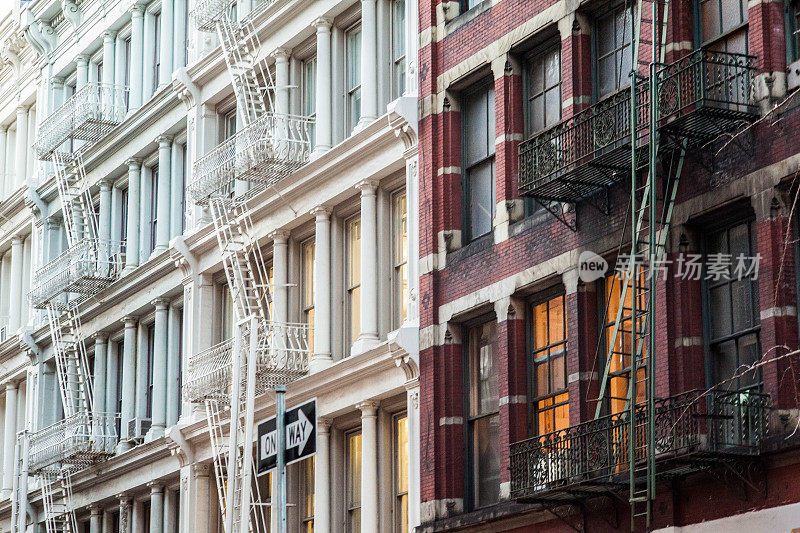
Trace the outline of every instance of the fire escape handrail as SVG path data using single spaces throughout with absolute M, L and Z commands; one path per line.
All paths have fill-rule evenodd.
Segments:
M 35 474 L 56 465 L 53 470 L 57 472 L 65 468 L 79 469 L 89 464 L 96 458 L 113 454 L 117 441 L 116 423 L 120 414 L 112 413 L 80 412 L 30 434 L 29 439 L 29 472 Z

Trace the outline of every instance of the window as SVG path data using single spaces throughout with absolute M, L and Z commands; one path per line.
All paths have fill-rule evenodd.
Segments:
M 354 432 L 346 435 L 346 513 L 347 529 L 348 533 L 360 533 L 361 529 L 361 463 L 362 455 L 361 451 L 362 443 L 361 432 Z
M 405 0 L 393 0 L 392 5 L 392 59 L 393 63 L 392 68 L 392 97 L 396 98 L 401 96 L 405 93 L 406 45 Z
M 268 282 L 269 286 L 268 299 L 268 310 L 271 317 L 273 313 L 274 284 L 274 269 L 272 264 L 270 264 L 267 269 Z
M 405 189 L 392 194 L 392 228 L 393 250 L 393 292 L 394 326 L 399 328 L 407 315 L 408 297 L 408 238 L 407 215 L 407 197 Z
M 492 321 L 470 328 L 468 332 L 468 428 L 472 483 L 472 508 L 478 508 L 493 504 L 499 500 L 500 480 L 500 460 L 499 405 L 497 363 L 497 323 Z
M 701 20 L 700 35 L 701 45 L 717 51 L 746 54 L 748 49 L 747 31 L 746 26 L 748 19 L 748 8 L 746 0 L 699 0 L 699 7 Z
M 302 496 L 303 500 L 302 509 L 302 530 L 306 533 L 314 533 L 314 522 L 315 502 L 314 498 L 315 492 L 315 457 L 312 456 L 301 463 L 301 476 L 302 474 L 301 486 L 303 491 Z
M 224 115 L 223 122 L 224 120 L 223 127 L 223 140 L 227 140 L 235 134 L 237 130 L 236 113 L 236 108 L 228 112 Z
M 722 384 L 723 389 L 740 391 L 757 388 L 760 382 L 760 373 L 756 370 L 734 379 L 735 375 L 741 372 L 742 365 L 751 365 L 760 359 L 761 354 L 759 337 L 760 321 L 760 312 L 757 280 L 729 268 L 718 276 L 706 271 L 704 277 L 704 286 L 707 320 L 708 354 L 710 358 L 711 384 Z M 704 265 L 718 264 L 727 257 L 735 269 L 738 257 L 751 258 L 757 254 L 754 220 L 734 224 L 706 235 L 704 241 L 706 255 Z
M 220 287 L 221 309 L 220 323 L 221 329 L 221 337 L 220 342 L 227 340 L 232 339 L 233 335 L 233 302 L 231 292 L 228 285 L 226 283 Z
M 464 179 L 465 225 L 468 241 L 491 232 L 495 206 L 495 160 L 495 107 L 494 88 L 491 82 L 484 82 L 479 89 L 465 95 L 462 110 L 462 136 Z
M 128 188 L 121 190 L 120 207 L 120 241 L 125 242 L 127 238 L 127 219 L 128 215 L 129 203 Z
M 149 253 L 152 253 L 155 248 L 157 240 L 157 231 L 158 195 L 158 178 L 159 170 L 157 166 L 151 167 L 150 194 L 150 218 Z
M 565 308 L 565 296 L 562 294 L 532 306 L 532 338 L 530 360 L 532 364 L 534 392 L 533 399 L 533 413 L 537 434 L 541 435 L 569 427 L 569 415 L 566 362 L 567 342 L 567 326 Z
M 314 280 L 315 274 L 314 270 L 315 254 L 315 241 L 311 239 L 302 243 L 302 278 L 303 282 L 302 287 L 302 310 L 304 323 L 313 329 L 314 323 L 314 307 L 315 285 Z M 308 340 L 310 353 L 314 353 L 313 339 L 313 335 L 310 335 Z
M 629 382 L 631 377 L 632 331 L 632 291 L 630 286 L 626 292 L 621 318 L 621 322 L 614 340 L 615 323 L 620 303 L 621 291 L 624 280 L 616 276 L 609 276 L 602 281 L 604 289 L 604 302 L 606 312 L 603 325 L 603 332 L 605 343 L 604 349 L 606 354 L 610 356 L 608 395 L 610 411 L 613 415 L 624 410 L 627 400 Z M 641 332 L 645 325 L 643 310 L 646 300 L 646 294 L 642 292 L 637 303 L 637 326 Z M 645 377 L 646 353 L 638 358 L 639 366 L 636 373 L 638 383 L 642 383 Z M 638 386 L 637 391 L 637 403 L 645 400 L 645 393 L 644 386 Z M 640 277 L 640 283 L 647 283 L 643 273 Z M 609 350 L 613 340 L 613 348 Z
M 129 107 L 130 88 L 131 84 L 130 76 L 131 56 L 131 39 L 130 37 L 124 41 L 124 54 L 123 77 L 123 84 L 128 90 L 125 91 L 125 108 L 128 109 Z
M 795 0 L 785 2 L 784 6 L 785 20 L 785 24 L 787 35 L 787 63 L 791 63 L 800 60 L 800 1 Z
M 152 324 L 147 327 L 147 379 L 146 402 L 146 418 L 152 418 L 153 406 L 154 364 L 154 342 L 155 338 L 154 325 Z
M 460 12 L 463 13 L 474 7 L 478 5 L 483 1 L 481 0 L 460 0 L 460 8 L 461 6 Z
M 152 89 L 154 93 L 159 85 L 159 76 L 161 57 L 160 43 L 161 35 L 161 13 L 154 15 L 154 35 L 153 37 L 155 41 L 154 45 L 153 70 L 153 84 Z
M 532 135 L 561 121 L 561 79 L 560 46 L 554 46 L 533 55 L 528 61 L 526 95 L 527 134 Z
M 122 413 L 122 405 L 123 401 L 122 396 L 123 367 L 124 351 L 124 342 L 122 340 L 116 344 L 116 367 L 115 398 L 115 413 Z M 115 422 L 116 434 L 121 436 L 121 417 L 116 417 Z
M 183 234 L 186 228 L 186 194 L 187 182 L 186 182 L 188 171 L 187 144 L 182 144 L 180 147 L 180 153 L 182 165 L 181 166 L 181 185 L 180 194 L 181 198 L 180 207 L 180 233 Z
M 361 247 L 360 218 L 354 217 L 346 221 L 345 228 L 346 248 L 345 252 L 346 262 L 346 314 L 346 347 L 351 346 L 358 338 L 360 334 L 360 315 Z
M 357 124 L 361 115 L 361 72 L 360 74 L 361 62 L 360 54 L 361 48 L 361 27 L 356 27 L 347 32 L 346 37 L 346 59 L 347 107 L 347 127 L 348 131 L 352 131 Z
M 597 97 L 600 98 L 628 85 L 630 77 L 632 56 L 631 43 L 633 16 L 633 8 L 621 6 L 597 19 L 596 55 L 597 59 L 596 71 L 597 81 Z
M 303 89 L 303 115 L 315 119 L 316 115 L 316 72 L 317 68 L 315 56 L 304 61 L 302 71 L 303 81 L 302 85 Z M 309 126 L 312 146 L 315 146 L 315 122 L 311 121 Z
M 95 73 L 94 75 L 96 79 L 96 82 L 99 84 L 103 82 L 103 64 L 101 60 L 100 62 L 96 63 L 95 66 Z
M 408 463 L 409 459 L 408 424 L 408 416 L 404 413 L 393 417 L 393 432 L 394 486 L 394 497 L 393 520 L 395 533 L 406 533 L 408 529 L 408 490 L 409 484 Z

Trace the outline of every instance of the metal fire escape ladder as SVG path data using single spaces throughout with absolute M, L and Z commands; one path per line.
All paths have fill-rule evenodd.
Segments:
M 69 472 L 58 474 L 52 472 L 40 475 L 42 498 L 44 510 L 44 519 L 46 527 L 46 533 L 78 533 L 77 522 L 71 504 L 72 497 L 71 476 Z

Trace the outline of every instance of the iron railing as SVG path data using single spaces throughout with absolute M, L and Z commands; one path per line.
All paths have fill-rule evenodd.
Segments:
M 65 148 L 67 152 L 77 149 L 86 149 L 109 133 L 114 128 L 124 120 L 127 109 L 127 87 L 97 83 L 87 83 L 42 122 L 33 148 L 41 160 L 50 160 L 52 153 L 69 139 L 82 140 L 85 144 Z
M 235 8 L 236 0 L 197 0 L 192 10 L 192 16 L 195 22 L 197 29 L 201 31 L 215 31 L 215 22 L 227 12 Z
M 60 255 L 36 271 L 32 281 L 32 288 L 28 295 L 34 308 L 43 308 L 63 294 L 72 293 L 83 295 L 94 295 L 106 287 L 120 276 L 125 263 L 125 243 L 91 239 L 84 239 L 60 254 Z
M 31 434 L 29 446 L 29 472 L 34 473 L 50 470 L 57 472 L 64 470 L 79 470 L 113 454 L 118 440 L 116 429 L 116 422 L 119 417 L 117 413 L 92 413 L 87 412 L 76 414 Z
M 200 402 L 206 399 L 229 400 L 231 381 L 231 370 L 233 345 L 232 340 L 228 339 L 208 349 L 193 355 L 188 359 L 183 390 L 184 398 L 190 402 Z
M 517 499 L 546 497 L 548 493 L 557 492 L 571 486 L 604 483 L 626 483 L 628 479 L 630 434 L 627 411 L 586 422 L 561 430 L 513 443 L 510 448 L 511 496 Z M 657 461 L 689 459 L 689 457 L 723 455 L 757 455 L 767 429 L 768 395 L 752 392 L 744 393 L 717 391 L 704 395 L 699 391 L 692 391 L 655 401 L 655 452 Z M 645 462 L 647 451 L 646 431 L 647 417 L 644 403 L 637 410 L 637 425 L 633 440 L 637 462 Z
M 195 163 L 193 169 L 193 181 L 188 187 L 190 195 L 196 203 L 205 203 L 211 195 L 228 195 L 232 182 L 237 179 L 268 185 L 273 185 L 307 162 L 311 153 L 311 140 L 310 129 L 313 119 L 309 117 L 268 113 L 217 146 Z

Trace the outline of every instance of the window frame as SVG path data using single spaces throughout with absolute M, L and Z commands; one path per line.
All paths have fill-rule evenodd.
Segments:
M 152 89 L 154 93 L 157 91 L 160 84 L 159 76 L 161 60 L 161 12 L 153 14 L 154 26 L 154 38 L 155 36 L 153 63 L 154 61 L 153 84 Z
M 400 471 L 401 465 L 398 445 L 398 421 L 404 418 L 406 419 L 406 443 L 410 446 L 408 431 L 409 420 L 407 411 L 401 411 L 392 415 L 391 425 L 392 461 L 392 524 L 394 533 L 407 533 L 407 529 L 402 526 L 404 525 L 408 526 L 409 520 L 407 513 L 403 521 L 401 517 L 402 509 L 402 498 L 405 497 L 407 506 L 410 504 L 408 486 L 404 492 L 399 490 Z M 410 451 L 406 451 L 406 480 L 410 485 L 409 473 Z
M 146 361 L 147 367 L 146 371 L 147 375 L 146 401 L 145 418 L 148 418 L 152 420 L 153 410 L 154 377 L 155 335 L 155 323 L 151 323 L 146 325 L 147 331 L 147 359 Z
M 357 454 L 359 465 L 358 500 L 358 505 L 350 505 L 354 500 L 350 499 L 356 495 L 351 492 L 352 479 L 353 473 L 349 461 L 352 446 L 351 439 L 357 435 L 361 437 L 359 451 L 363 451 L 363 438 L 361 428 L 356 428 L 344 433 L 344 451 L 345 455 L 344 459 L 345 475 L 344 507 L 345 517 L 345 528 L 348 533 L 361 533 L 353 528 L 352 518 L 354 511 L 358 510 L 359 516 L 359 526 L 361 523 L 360 514 L 364 504 L 361 500 L 361 488 L 363 481 L 363 474 L 362 453 Z
M 312 148 L 316 146 L 315 132 L 316 116 L 316 87 L 318 71 L 317 60 L 317 56 L 313 55 L 303 60 L 301 68 L 302 84 L 302 114 L 312 119 L 309 123 L 309 131 Z M 313 69 L 313 80 L 309 72 Z
M 390 193 L 391 207 L 392 257 L 392 317 L 394 329 L 400 328 L 408 315 L 407 304 L 410 281 L 408 277 L 408 249 L 407 245 L 409 237 L 408 226 L 408 197 L 406 188 L 402 187 Z M 398 226 L 398 200 L 402 195 L 406 215 L 400 219 L 404 221 L 406 247 L 403 251 L 404 258 L 398 258 L 399 247 L 402 246 L 401 231 Z M 401 287 L 403 278 L 405 276 L 405 288 Z
M 406 37 L 407 25 L 405 9 L 405 0 L 392 0 L 390 17 L 391 19 L 390 53 L 392 62 L 392 75 L 391 92 L 392 100 L 405 94 L 406 86 L 406 70 L 407 48 Z M 398 32 L 397 21 L 397 6 L 402 3 L 402 11 L 403 15 L 402 24 Z M 396 35 L 402 35 L 402 53 L 398 54 L 396 39 Z
M 316 508 L 315 491 L 315 475 L 316 467 L 314 454 L 299 463 L 299 488 L 301 505 L 299 506 L 298 519 L 299 517 L 301 531 L 309 533 L 313 533 L 314 529 Z M 308 507 L 308 502 L 309 496 L 311 499 L 311 509 L 312 513 L 309 516 L 306 511 Z M 308 490 L 309 484 L 309 478 L 311 483 L 311 491 Z M 310 470 L 307 465 L 311 465 Z
M 361 266 L 362 249 L 361 234 L 361 214 L 357 213 L 344 220 L 345 255 L 344 282 L 345 292 L 345 350 L 349 353 L 351 347 L 359 338 L 361 331 L 361 319 L 360 310 L 362 277 Z M 354 227 L 357 228 L 358 255 L 357 262 L 353 262 L 354 251 L 350 237 Z M 358 267 L 358 282 L 351 284 L 351 276 L 356 264 Z M 354 316 L 357 311 L 359 319 L 357 335 L 354 329 Z M 358 309 L 354 305 L 354 296 L 357 292 L 358 296 Z
M 560 42 L 555 38 L 550 38 L 537 46 L 525 55 L 525 60 L 523 91 L 523 103 L 524 135 L 527 140 L 535 135 L 552 127 L 563 120 L 563 104 L 562 100 L 563 90 L 562 48 Z M 558 50 L 558 83 L 548 89 L 543 75 L 543 90 L 540 94 L 544 99 L 548 90 L 558 87 L 559 98 L 558 103 L 559 119 L 554 123 L 547 126 L 546 121 L 547 112 L 544 111 L 543 128 L 535 131 L 530 127 L 533 115 L 532 100 L 536 97 L 531 94 L 533 63 L 540 59 L 544 59 L 549 53 Z
M 697 48 L 702 49 L 708 48 L 718 43 L 725 42 L 728 38 L 744 29 L 745 42 L 745 46 L 749 53 L 749 37 L 747 29 L 749 22 L 747 4 L 746 0 L 744 8 L 740 14 L 742 20 L 734 26 L 726 30 L 722 31 L 722 22 L 720 18 L 720 34 L 707 40 L 704 40 L 703 31 L 702 4 L 712 1 L 721 2 L 721 0 L 696 0 L 692 1 L 694 20 L 698 22 L 694 26 L 694 37 Z M 722 7 L 720 3 L 720 17 L 722 17 Z M 742 5 L 740 1 L 740 10 Z
M 597 102 L 605 99 L 612 95 L 629 87 L 630 83 L 630 76 L 620 72 L 619 84 L 612 90 L 601 94 L 600 60 L 611 56 L 615 56 L 618 51 L 624 51 L 626 45 L 619 47 L 613 42 L 610 53 L 600 54 L 600 24 L 602 20 L 608 17 L 615 21 L 616 12 L 630 9 L 630 17 L 635 17 L 635 5 L 628 6 L 626 2 L 614 4 L 598 12 L 594 17 L 592 21 L 591 47 L 592 63 L 591 73 L 593 101 Z M 632 67 L 633 36 L 632 32 L 627 47 L 631 52 L 631 69 Z M 615 74 L 621 65 L 617 65 L 615 59 Z M 616 22 L 611 34 L 616 35 Z M 623 43 L 626 38 L 623 34 Z M 627 82 L 622 81 L 627 78 Z
M 149 168 L 150 174 L 150 229 L 149 253 L 152 254 L 155 249 L 157 241 L 158 207 L 158 188 L 159 168 L 159 164 L 155 164 Z
M 344 78 L 345 84 L 345 92 L 346 104 L 345 108 L 346 118 L 345 125 L 347 129 L 348 136 L 358 124 L 362 115 L 362 100 L 361 91 L 362 83 L 360 70 L 363 59 L 361 56 L 361 44 L 363 37 L 362 27 L 360 21 L 350 27 L 344 32 L 345 52 L 345 74 Z M 358 43 L 358 83 L 351 86 L 350 74 L 351 60 L 351 36 L 357 33 L 359 34 Z M 354 117 L 353 113 L 354 101 L 358 100 L 358 118 Z
M 314 236 L 301 242 L 300 247 L 300 254 L 301 258 L 300 265 L 302 285 L 300 293 L 300 309 L 303 323 L 308 325 L 313 328 L 315 317 L 315 271 L 316 244 Z M 314 349 L 313 344 L 313 335 L 309 335 L 308 339 L 310 352 L 313 353 Z M 306 261 L 306 253 L 311 248 L 311 263 L 309 266 Z M 311 286 L 311 293 L 307 294 L 308 287 L 306 282 L 310 280 Z M 310 268 L 310 279 L 306 279 Z M 306 299 L 310 295 L 310 302 Z

